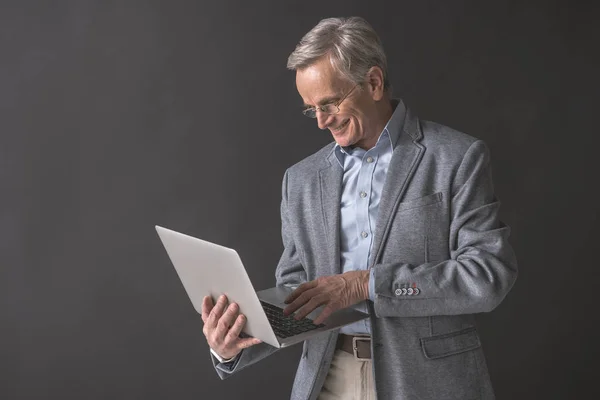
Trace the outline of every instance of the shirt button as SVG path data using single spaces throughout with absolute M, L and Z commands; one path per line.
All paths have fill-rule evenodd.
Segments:
M 369 157 L 371 156 L 367 157 L 366 161 L 368 162 L 366 163 L 372 163 L 374 161 L 373 157 Z
M 361 233 L 361 235 L 363 238 L 367 238 L 368 237 L 368 233 L 364 231 Z
M 360 197 L 363 198 L 367 197 L 367 193 L 363 191 L 361 192 L 360 193 Z

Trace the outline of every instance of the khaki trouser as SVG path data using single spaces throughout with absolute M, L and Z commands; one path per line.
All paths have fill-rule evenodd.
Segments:
M 353 355 L 336 348 L 329 371 L 317 400 L 375 400 L 376 396 L 374 386 L 372 367 L 372 360 L 364 361 L 359 361 L 355 359 Z

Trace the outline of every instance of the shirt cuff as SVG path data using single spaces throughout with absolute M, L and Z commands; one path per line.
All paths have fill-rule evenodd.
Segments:
M 368 291 L 369 299 L 374 302 L 375 300 L 375 285 L 374 268 L 370 268 L 369 278 L 369 282 L 368 287 L 369 285 Z
M 235 360 L 239 354 L 231 358 L 226 360 L 221 357 L 211 348 L 210 347 L 210 351 L 215 358 L 221 363 L 229 363 Z

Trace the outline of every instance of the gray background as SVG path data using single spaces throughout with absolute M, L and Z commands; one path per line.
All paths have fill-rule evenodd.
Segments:
M 497 194 L 503 201 L 502 217 L 513 229 L 512 239 L 521 269 L 516 286 L 496 311 L 479 317 L 480 330 L 498 399 L 598 397 L 598 342 L 596 338 L 598 277 L 598 152 L 596 147 L 598 14 L 591 2 L 445 1 L 241 1 L 77 1 L 65 2 L 1 1 L 0 10 L 0 399 L 282 399 L 289 396 L 300 347 L 281 351 L 227 381 L 220 381 L 210 363 L 200 317 L 195 313 L 155 233 L 156 223 L 238 249 L 258 290 L 274 284 L 273 271 L 281 250 L 279 211 L 281 177 L 286 168 L 328 143 L 332 138 L 299 113 L 301 101 L 295 89 L 294 73 L 286 70 L 285 61 L 299 39 L 323 17 L 361 15 L 371 22 L 382 38 L 389 57 L 390 75 L 396 93 L 423 118 L 439 122 L 486 140 L 491 148 Z

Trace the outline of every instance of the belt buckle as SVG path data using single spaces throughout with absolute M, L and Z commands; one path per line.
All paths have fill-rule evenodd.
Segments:
M 362 358 L 358 356 L 358 347 L 357 342 L 360 341 L 370 342 L 371 338 L 370 337 L 366 337 L 354 336 L 352 339 L 352 344 L 354 356 L 357 361 L 368 361 L 371 359 L 369 358 Z

